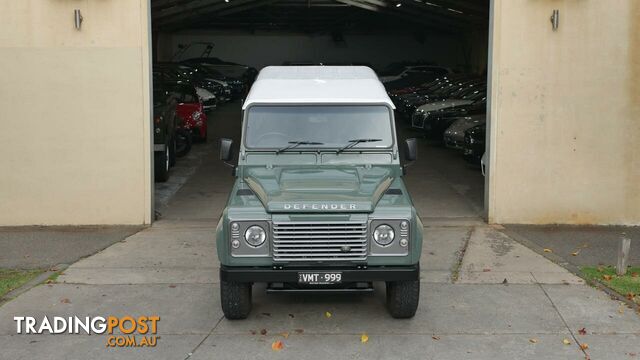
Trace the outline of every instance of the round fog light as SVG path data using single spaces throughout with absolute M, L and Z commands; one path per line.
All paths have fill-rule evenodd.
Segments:
M 235 249 L 239 248 L 240 244 L 241 243 L 237 240 L 233 240 L 231 243 L 232 247 Z
M 399 242 L 402 247 L 406 247 L 408 244 L 408 240 L 404 238 L 399 241 L 401 242 Z
M 231 230 L 234 231 L 238 231 L 239 229 L 239 224 L 237 223 L 232 223 L 231 226 Z
M 402 221 L 400 225 L 401 227 L 401 229 L 405 230 L 407 229 L 409 225 L 407 221 Z

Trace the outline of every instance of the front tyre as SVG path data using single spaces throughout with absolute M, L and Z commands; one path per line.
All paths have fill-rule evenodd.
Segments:
M 386 284 L 387 304 L 388 310 L 392 317 L 397 318 L 412 318 L 415 314 L 419 303 L 420 283 L 419 279 L 412 281 L 405 281 L 387 282 Z
M 226 318 L 231 320 L 246 319 L 251 312 L 252 304 L 252 283 L 245 283 L 221 281 L 220 285 L 221 303 L 223 312 Z

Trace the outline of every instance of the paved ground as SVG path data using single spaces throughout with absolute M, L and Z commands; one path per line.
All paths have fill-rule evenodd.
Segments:
M 615 265 L 617 260 L 617 253 L 620 239 L 623 233 L 631 239 L 631 250 L 628 264 L 635 266 L 640 266 L 640 227 L 602 226 L 544 226 L 510 225 L 506 226 L 507 232 L 517 237 L 521 236 L 541 248 L 551 249 L 553 253 L 561 257 L 566 261 L 574 265 L 579 266 Z
M 33 269 L 45 269 L 60 264 L 70 264 L 84 257 L 95 253 L 139 231 L 143 227 L 137 226 L 83 227 L 62 227 L 34 227 L 0 228 L 0 268 Z
M 0 308 L 0 359 L 21 359 L 334 359 L 585 359 L 633 359 L 640 356 L 640 317 L 603 293 L 584 285 L 581 280 L 510 238 L 497 228 L 484 225 L 479 218 L 478 196 L 471 194 L 483 181 L 478 172 L 463 165 L 442 164 L 441 157 L 453 157 L 457 155 L 421 144 L 421 163 L 434 166 L 416 166 L 410 170 L 407 182 L 425 222 L 425 243 L 422 262 L 420 306 L 414 319 L 394 320 L 386 313 L 384 287 L 378 286 L 373 294 L 360 296 L 266 295 L 263 286 L 254 287 L 254 311 L 246 321 L 227 321 L 222 315 L 219 302 L 216 252 L 213 231 L 233 180 L 228 169 L 215 160 L 215 154 L 207 155 L 194 174 L 175 195 L 163 213 L 163 218 L 151 227 L 69 267 L 56 284 L 38 286 Z M 162 317 L 158 328 L 161 338 L 153 349 L 111 349 L 105 347 L 106 336 L 51 335 L 39 336 L 15 335 L 14 315 L 73 315 L 128 315 L 158 314 Z M 221 136 L 238 137 L 237 108 L 221 108 L 212 119 L 212 139 Z M 280 352 L 272 351 L 271 344 L 277 340 L 285 344 Z M 369 336 L 368 343 L 360 342 L 363 332 Z M 578 344 L 589 344 L 583 351 Z

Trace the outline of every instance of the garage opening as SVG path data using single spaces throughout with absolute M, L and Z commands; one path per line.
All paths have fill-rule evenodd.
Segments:
M 485 183 L 480 162 L 484 153 L 486 131 L 489 0 L 152 0 L 153 60 L 155 142 L 156 208 L 160 206 L 180 184 L 170 180 L 176 169 L 199 155 L 215 157 L 218 138 L 227 137 L 240 141 L 241 103 L 259 70 L 270 65 L 363 65 L 371 67 L 379 76 L 397 108 L 395 113 L 399 144 L 411 136 L 419 139 L 419 160 L 409 170 L 405 180 L 422 218 L 462 218 L 479 219 L 483 216 Z M 174 96 L 176 110 L 168 110 L 167 93 Z

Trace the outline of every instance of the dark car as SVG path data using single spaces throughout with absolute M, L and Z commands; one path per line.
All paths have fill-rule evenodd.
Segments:
M 224 76 L 217 74 L 213 74 L 202 69 L 176 63 L 166 62 L 154 64 L 153 68 L 154 80 L 159 79 L 166 82 L 176 82 L 181 81 L 186 82 L 196 87 L 204 89 L 215 95 L 216 101 L 227 101 L 231 99 L 231 89 L 224 80 Z M 212 104 L 204 103 L 208 107 L 215 107 L 216 104 Z
M 245 95 L 248 89 L 254 80 L 257 73 L 255 69 L 247 66 L 231 62 L 223 61 L 217 58 L 195 58 L 193 59 L 184 60 L 180 63 L 184 65 L 217 72 L 225 78 L 221 80 L 226 82 L 231 88 L 231 94 L 233 98 L 238 98 Z
M 177 103 L 176 99 L 167 92 L 161 89 L 158 89 L 153 91 L 153 116 L 154 150 L 154 165 L 155 180 L 159 182 L 164 182 L 168 180 L 170 167 L 174 165 L 176 160 L 176 134 L 177 122 L 176 111 Z
M 481 125 L 476 126 L 465 131 L 463 148 L 463 152 L 465 160 L 475 165 L 479 165 L 482 157 L 485 151 L 486 127 L 486 123 Z

